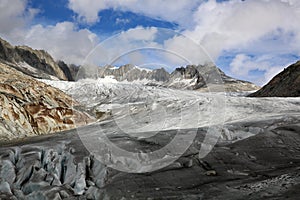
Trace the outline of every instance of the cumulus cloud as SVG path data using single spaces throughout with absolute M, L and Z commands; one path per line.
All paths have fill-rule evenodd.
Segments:
M 178 35 L 170 39 L 165 41 L 164 44 L 164 49 L 165 49 L 170 52 L 174 52 L 171 54 L 169 54 L 168 59 L 175 65 L 182 65 L 186 63 L 186 61 L 190 64 L 203 64 L 211 61 L 211 60 L 207 53 L 202 47 L 202 46 L 197 43 L 190 38 L 188 38 L 182 35 Z M 178 56 L 173 56 L 176 55 Z
M 230 64 L 230 71 L 235 75 L 238 77 L 250 80 L 258 84 L 259 85 L 263 85 L 267 83 L 269 81 L 277 74 L 281 71 L 283 70 L 284 66 L 276 65 L 275 65 L 269 61 L 273 59 L 279 59 L 273 57 L 269 55 L 265 55 L 256 57 L 252 57 L 244 54 L 237 54 Z M 258 71 L 263 72 L 264 76 L 251 75 L 250 72 L 255 70 L 256 71 Z
M 38 10 L 30 7 L 29 8 L 28 1 L 24 0 L 0 0 L 0 36 L 15 45 L 27 45 L 37 49 L 43 49 L 47 51 L 56 59 L 61 59 L 69 63 L 73 63 L 80 64 L 85 57 L 98 42 L 98 37 L 90 31 L 86 29 L 78 29 L 74 23 L 70 22 L 66 22 L 58 23 L 53 26 L 44 26 L 39 24 L 31 26 L 30 25 L 34 17 L 38 12 Z
M 274 58 L 276 57 L 280 58 L 285 54 L 291 54 L 300 56 L 300 27 L 298 21 L 300 18 L 300 2 L 295 0 L 266 0 L 244 1 L 237 0 L 225 1 L 220 3 L 215 0 L 208 0 L 200 5 L 193 14 L 192 18 L 197 24 L 191 29 L 185 30 L 181 33 L 187 37 L 185 38 L 175 36 L 174 38 L 168 40 L 168 46 L 175 47 L 180 46 L 181 51 L 194 57 L 196 61 L 200 62 L 204 58 L 194 56 L 195 51 L 191 50 L 189 45 L 180 45 L 186 43 L 182 40 L 187 40 L 191 38 L 206 50 L 209 56 L 215 61 L 225 52 L 232 52 L 232 55 L 238 54 L 232 62 L 230 67 L 233 74 L 238 77 L 253 81 L 258 84 L 262 84 L 269 80 L 274 74 L 282 69 L 279 63 L 275 63 Z M 251 71 L 260 71 L 262 75 L 259 79 L 257 73 L 255 78 L 251 76 Z M 260 55 L 273 55 L 271 56 L 262 56 Z M 288 59 L 284 61 L 290 62 Z
M 5 37 L 7 37 L 14 32 L 18 32 L 20 29 L 24 28 L 25 25 L 32 20 L 34 16 L 38 13 L 38 9 L 28 8 L 27 7 L 27 3 L 29 3 L 25 0 L 1 0 L 0 3 L 0 28 L 1 26 L 0 33 Z
M 93 33 L 86 29 L 78 29 L 74 23 L 68 22 L 61 22 L 63 23 L 58 23 L 54 26 L 46 26 L 38 25 L 32 26 L 29 30 L 25 32 L 24 44 L 28 45 L 34 48 L 47 50 L 54 58 L 66 61 L 67 63 L 71 63 L 80 64 L 94 47 L 98 44 L 98 37 Z
M 214 0 L 209 0 L 199 6 L 197 10 L 194 14 L 194 18 L 198 23 L 193 30 L 188 30 L 183 33 L 194 39 L 205 47 L 213 58 L 217 58 L 223 50 L 239 49 L 240 51 L 247 49 L 253 42 L 262 41 L 263 37 L 273 33 L 279 29 L 284 33 L 291 32 L 295 34 L 294 41 L 291 41 L 290 45 L 295 41 L 300 33 L 300 28 L 297 21 L 300 17 L 299 4 L 291 1 L 284 1 L 276 0 L 270 1 L 266 0 L 248 1 L 243 1 L 235 0 L 218 3 Z
M 143 56 L 137 51 L 142 51 L 143 48 L 161 48 L 161 45 L 155 42 L 154 41 L 157 35 L 158 30 L 154 27 L 145 28 L 141 27 L 136 27 L 122 32 L 111 37 L 99 43 L 87 58 L 86 62 L 90 64 L 98 64 L 102 65 L 115 63 L 122 64 L 127 63 L 138 64 L 134 62 L 138 62 L 139 65 Z
M 182 1 L 166 0 L 163 1 L 159 0 L 145 0 L 141 1 L 137 0 L 124 0 L 120 1 L 114 0 L 69 0 L 68 7 L 75 12 L 78 16 L 79 21 L 87 23 L 92 24 L 100 20 L 99 12 L 105 9 L 116 9 L 126 11 L 130 11 L 136 13 L 142 14 L 150 17 L 164 20 L 172 22 L 178 23 L 185 27 L 191 23 L 191 18 L 193 11 L 203 0 L 186 0 Z

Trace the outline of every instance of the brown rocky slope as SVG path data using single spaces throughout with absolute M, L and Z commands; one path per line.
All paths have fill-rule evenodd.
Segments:
M 299 61 L 295 63 L 286 68 L 281 72 L 277 75 L 268 83 L 262 88 L 256 92 L 252 94 L 248 95 L 251 97 L 300 97 L 300 61 Z
M 77 125 L 86 124 L 92 120 L 90 116 L 83 112 L 74 109 L 72 108 L 78 104 L 72 98 L 61 91 L 55 88 L 34 79 L 20 72 L 8 65 L 0 62 L 0 140 L 8 140 L 26 137 L 57 132 L 74 128 Z

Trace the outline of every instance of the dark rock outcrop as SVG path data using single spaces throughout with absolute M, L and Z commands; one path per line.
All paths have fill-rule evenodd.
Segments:
M 277 75 L 268 83 L 262 88 L 256 92 L 252 94 L 248 95 L 251 97 L 300 97 L 300 61 L 299 61 L 295 63 L 286 68 L 281 72 Z
M 76 80 L 75 79 L 76 74 L 72 71 L 74 69 L 70 67 L 67 64 L 62 61 L 58 61 L 57 63 L 59 67 L 63 72 L 65 75 L 66 76 L 67 80 L 72 81 Z

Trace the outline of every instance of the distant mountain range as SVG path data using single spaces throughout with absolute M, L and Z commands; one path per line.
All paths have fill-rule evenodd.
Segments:
M 224 84 L 226 91 L 252 91 L 260 88 L 255 85 L 246 81 L 238 80 L 228 76 L 215 66 L 211 64 L 201 65 L 190 65 L 183 67 L 176 68 L 172 73 L 169 73 L 163 68 L 151 70 L 128 64 L 120 67 L 110 66 L 98 67 L 96 73 L 89 74 L 85 67 L 81 67 L 74 65 L 68 65 L 62 61 L 55 61 L 45 50 L 35 50 L 26 46 L 13 46 L 4 40 L 0 39 L 0 61 L 32 77 L 43 79 L 73 81 L 82 78 L 89 78 L 94 77 L 98 78 L 111 77 L 118 81 L 139 82 L 149 85 L 182 89 L 199 90 L 204 91 L 208 90 L 207 85 L 207 81 L 216 79 L 217 74 L 211 72 L 218 72 L 218 76 L 223 80 L 218 82 L 212 81 L 218 85 Z M 79 76 L 77 76 L 79 69 L 80 71 Z
M 180 67 L 175 69 L 172 73 L 168 73 L 164 68 L 150 70 L 150 69 L 141 68 L 133 65 L 128 64 L 118 67 L 110 66 L 100 67 L 98 70 L 98 77 L 103 78 L 108 77 L 116 79 L 117 81 L 140 82 L 146 85 L 174 88 L 177 89 L 184 89 L 206 91 L 208 90 L 207 84 L 216 85 L 223 85 L 225 90 L 230 92 L 245 91 L 251 91 L 259 89 L 259 87 L 249 82 L 236 79 L 228 76 L 222 71 L 213 64 L 197 65 L 188 65 L 184 67 Z
M 183 89 L 203 91 L 207 91 L 216 85 L 222 85 L 227 92 L 253 91 L 259 90 L 250 96 L 254 97 L 273 96 L 300 96 L 299 87 L 299 62 L 292 65 L 275 77 L 265 86 L 261 89 L 257 86 L 250 82 L 236 79 L 227 75 L 213 64 L 197 65 L 189 65 L 176 68 L 173 72 L 169 73 L 163 68 L 151 70 L 128 64 L 119 67 L 111 66 L 99 67 L 94 72 L 90 73 L 87 68 L 74 65 L 69 65 L 61 61 L 55 61 L 45 50 L 35 50 L 26 46 L 13 46 L 6 41 L 0 38 L 0 62 L 9 66 L 23 73 L 35 78 L 55 80 L 75 81 L 82 78 L 111 78 L 117 81 L 138 82 L 147 85 L 163 87 L 168 87 L 178 89 Z

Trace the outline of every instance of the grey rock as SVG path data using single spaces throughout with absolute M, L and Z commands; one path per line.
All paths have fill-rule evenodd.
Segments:
M 1 180 L 0 181 L 0 193 L 11 194 L 12 194 L 11 190 L 10 185 L 8 182 Z
M 94 186 L 91 186 L 91 188 L 90 186 L 86 192 L 86 198 L 90 200 L 96 200 L 103 199 L 103 191 L 98 188 Z
M 41 180 L 45 180 L 47 176 L 47 173 L 43 168 L 39 168 L 33 167 L 33 171 L 32 175 L 30 179 L 30 181 L 35 182 L 39 182 Z
M 77 195 L 82 195 L 84 192 L 86 187 L 86 183 L 85 178 L 86 178 L 85 163 L 78 163 L 77 168 L 77 170 L 75 180 L 74 193 Z
M 23 192 L 21 192 L 23 191 L 15 188 L 12 190 L 12 191 L 15 197 L 19 200 L 25 200 L 25 196 Z
M 31 193 L 28 195 L 26 195 L 25 199 L 28 200 L 26 199 L 31 200 L 51 200 L 49 199 L 45 196 L 44 192 L 38 191 L 34 191 L 36 192 Z
M 47 182 L 43 181 L 37 182 L 32 182 L 31 181 L 27 182 L 22 188 L 22 192 L 23 191 L 25 195 L 32 193 L 36 191 L 41 191 L 47 189 L 45 188 L 49 188 L 50 184 Z
M 15 185 L 16 185 L 17 188 L 19 188 L 25 183 L 29 180 L 33 172 L 33 166 L 28 165 L 24 167 L 18 171 Z
M 107 179 L 107 175 L 108 175 L 107 171 L 107 167 L 101 163 L 101 162 L 96 159 L 93 159 L 92 157 L 91 162 L 91 172 L 90 172 L 92 177 L 92 181 L 94 182 L 96 186 L 100 188 L 104 186 Z
M 59 193 L 55 193 L 55 195 L 51 197 L 51 199 L 56 200 L 62 200 L 62 199 Z
M 75 183 L 76 171 L 76 166 L 74 162 L 74 156 L 72 154 L 68 153 L 66 155 L 66 159 L 64 164 L 63 162 L 63 166 L 65 169 L 64 175 L 63 182 L 64 183 L 71 185 L 73 185 Z
M 14 182 L 16 177 L 15 168 L 13 164 L 8 160 L 1 160 L 0 163 L 0 176 L 3 180 L 8 182 L 10 185 Z
M 59 192 L 60 196 L 64 199 L 64 198 L 68 198 L 70 195 L 67 191 L 63 190 L 60 190 Z

